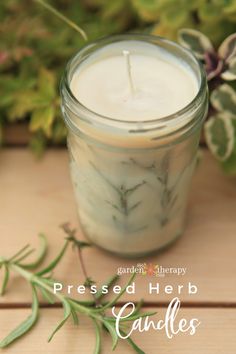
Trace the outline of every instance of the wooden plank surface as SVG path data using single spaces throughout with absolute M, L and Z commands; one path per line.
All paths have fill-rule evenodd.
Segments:
M 141 333 L 135 332 L 132 337 L 141 348 L 148 354 L 215 354 L 235 354 L 236 346 L 235 334 L 236 330 L 236 309 L 212 309 L 208 310 L 198 309 L 182 309 L 179 314 L 179 318 L 185 318 L 188 320 L 192 318 L 197 318 L 202 322 L 198 328 L 195 335 L 191 336 L 185 333 L 179 334 L 172 339 L 168 339 L 163 331 L 156 331 L 152 330 Z M 21 339 L 6 350 L 6 354 L 38 354 L 42 353 L 53 354 L 76 354 L 78 353 L 89 354 L 93 352 L 95 339 L 93 325 L 89 319 L 81 318 L 81 322 L 78 328 L 69 323 L 57 333 L 51 343 L 47 343 L 47 339 L 54 327 L 62 318 L 62 309 L 43 309 L 39 321 L 32 331 L 25 337 Z M 20 310 L 0 310 L 0 338 L 2 338 L 29 314 L 29 310 L 22 309 Z M 133 352 L 125 341 L 121 340 L 115 352 L 118 354 L 128 354 Z M 112 353 L 110 338 L 104 333 L 103 353 Z M 163 318 L 165 311 L 162 309 L 158 309 L 158 313 L 154 318 Z
M 195 174 L 189 202 L 187 228 L 183 237 L 170 248 L 164 252 L 151 257 L 137 260 L 126 260 L 106 253 L 96 248 L 86 250 L 86 262 L 88 270 L 92 277 L 101 282 L 116 271 L 118 267 L 123 267 L 135 265 L 139 262 L 148 262 L 164 266 L 187 267 L 187 274 L 183 277 L 170 275 L 160 279 L 151 277 L 139 276 L 136 282 L 136 294 L 131 296 L 133 301 L 142 297 L 151 302 L 165 302 L 177 294 L 176 289 L 169 297 L 165 293 L 148 295 L 147 287 L 149 282 L 165 284 L 171 284 L 175 287 L 179 284 L 185 285 L 184 292 L 179 296 L 183 301 L 190 302 L 235 303 L 236 283 L 236 264 L 235 260 L 236 240 L 236 181 L 224 176 L 211 156 L 206 152 Z M 48 235 L 50 248 L 48 259 L 56 254 L 63 243 L 63 233 L 58 227 L 62 222 L 70 221 L 73 226 L 78 226 L 75 203 L 69 175 L 67 151 L 63 150 L 49 150 L 41 161 L 37 161 L 28 149 L 15 149 L 11 148 L 0 151 L 0 234 L 1 240 L 0 255 L 9 256 L 16 251 L 23 245 L 29 242 L 36 246 L 38 242 L 37 237 L 38 232 L 43 231 Z M 56 273 L 65 284 L 79 284 L 83 282 L 76 261 L 76 255 L 66 257 Z M 7 295 L 0 299 L 0 303 L 22 303 L 30 301 L 29 295 L 25 283 L 15 276 L 10 283 Z M 192 282 L 198 286 L 199 290 L 196 295 L 188 296 L 186 289 L 188 282 Z M 123 300 L 129 300 L 131 295 L 125 295 Z

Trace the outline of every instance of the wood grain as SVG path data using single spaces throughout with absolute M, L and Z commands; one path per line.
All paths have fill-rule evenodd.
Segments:
M 126 260 L 106 253 L 96 248 L 92 248 L 85 251 L 86 264 L 90 274 L 101 283 L 112 274 L 116 272 L 118 267 L 132 266 L 140 262 L 150 262 L 164 266 L 187 267 L 187 274 L 183 277 L 170 275 L 163 278 L 157 278 L 141 276 L 137 277 L 135 295 L 124 295 L 123 302 L 130 299 L 137 300 L 143 297 L 146 301 L 165 302 L 177 294 L 176 288 L 178 284 L 184 284 L 184 290 L 180 297 L 183 301 L 194 303 L 235 303 L 236 283 L 235 279 L 236 269 L 235 255 L 236 243 L 236 180 L 225 177 L 209 153 L 205 152 L 202 161 L 195 174 L 190 197 L 187 226 L 185 233 L 173 246 L 164 252 L 154 256 L 137 260 Z M 44 232 L 48 235 L 50 250 L 48 259 L 54 256 L 63 244 L 64 233 L 58 227 L 62 222 L 70 221 L 73 226 L 78 226 L 75 203 L 69 174 L 67 152 L 63 150 L 49 150 L 41 161 L 37 161 L 28 149 L 5 149 L 0 152 L 0 236 L 1 240 L 0 255 L 10 256 L 24 244 L 31 243 L 38 246 L 37 232 Z M 76 256 L 70 251 L 70 256 L 66 257 L 55 274 L 66 284 L 78 284 L 83 283 Z M 9 282 L 9 290 L 6 296 L 0 299 L 0 303 L 26 303 L 30 301 L 28 289 L 23 280 L 16 276 Z M 155 283 L 159 281 L 162 287 L 166 284 L 172 284 L 175 289 L 173 294 L 167 296 L 163 292 L 159 295 L 154 294 L 149 295 L 147 289 L 149 281 Z M 197 295 L 188 296 L 186 288 L 189 282 L 196 284 L 199 289 Z
M 148 354 L 200 354 L 231 354 L 235 353 L 236 347 L 235 337 L 236 327 L 236 310 L 209 309 L 208 311 L 200 309 L 181 309 L 177 317 L 186 319 L 197 318 L 202 322 L 198 328 L 195 335 L 191 336 L 188 334 L 179 334 L 171 339 L 167 338 L 165 332 L 151 330 L 147 332 L 139 333 L 136 332 L 132 337 L 141 348 Z M 90 320 L 82 317 L 78 328 L 69 323 L 59 331 L 51 342 L 47 344 L 47 339 L 54 327 L 62 318 L 62 310 L 56 309 L 46 310 L 42 310 L 40 320 L 30 333 L 6 350 L 6 354 L 38 354 L 42 353 L 53 354 L 89 354 L 93 352 L 95 342 L 93 325 Z M 29 310 L 0 310 L 0 339 L 5 336 L 20 322 L 28 315 Z M 133 352 L 129 346 L 125 341 L 121 340 L 115 352 L 118 354 L 127 354 Z M 105 354 L 112 353 L 110 338 L 104 333 L 103 352 Z M 165 313 L 164 309 L 158 309 L 158 314 L 154 316 L 156 320 L 163 318 Z

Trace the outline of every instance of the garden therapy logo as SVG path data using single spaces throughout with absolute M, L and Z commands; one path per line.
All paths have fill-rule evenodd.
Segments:
M 172 275 L 183 276 L 187 273 L 187 268 L 185 267 L 172 267 L 164 266 L 152 263 L 139 263 L 130 267 L 120 267 L 116 270 L 118 275 L 127 274 L 134 274 L 134 273 L 146 276 L 164 277 L 167 275 Z

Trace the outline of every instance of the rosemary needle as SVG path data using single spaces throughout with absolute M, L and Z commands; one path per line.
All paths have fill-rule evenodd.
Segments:
M 40 313 L 39 293 L 41 293 L 46 301 L 51 304 L 57 301 L 62 305 L 64 311 L 64 315 L 61 320 L 52 331 L 48 340 L 49 342 L 57 332 L 62 328 L 69 318 L 73 319 L 74 325 L 79 326 L 79 316 L 85 315 L 93 322 L 96 342 L 93 354 L 101 354 L 102 334 L 104 330 L 109 333 L 112 341 L 112 349 L 115 349 L 119 340 L 119 337 L 116 331 L 116 321 L 114 317 L 107 314 L 105 312 L 115 306 L 124 293 L 127 287 L 134 279 L 135 275 L 132 275 L 125 286 L 121 290 L 119 294 L 109 301 L 104 302 L 104 295 L 99 288 L 93 301 L 80 301 L 74 298 L 66 296 L 63 294 L 54 292 L 53 285 L 55 281 L 51 274 L 64 257 L 70 243 L 74 246 L 73 248 L 78 250 L 80 266 L 89 284 L 94 283 L 88 275 L 82 256 L 82 249 L 91 246 L 88 244 L 75 238 L 75 230 L 70 229 L 68 224 L 64 225 L 64 230 L 66 233 L 67 237 L 63 246 L 56 257 L 47 265 L 38 271 L 33 271 L 36 267 L 41 266 L 47 252 L 48 247 L 46 237 L 42 235 L 40 237 L 40 249 L 34 261 L 27 261 L 27 256 L 32 253 L 28 245 L 23 248 L 9 259 L 0 256 L 0 268 L 4 270 L 4 275 L 1 290 L 1 296 L 5 293 L 11 273 L 14 272 L 21 276 L 26 282 L 30 284 L 32 291 L 32 310 L 30 315 L 0 342 L 0 348 L 5 348 L 30 331 L 38 320 Z M 127 326 L 127 322 L 136 320 L 141 317 L 150 316 L 154 314 L 149 312 L 143 313 L 141 310 L 142 301 L 137 306 L 135 311 L 131 315 L 120 320 L 119 324 L 121 333 L 125 333 Z M 129 336 L 127 341 L 136 353 L 145 354 L 134 342 Z M 119 278 L 116 274 L 108 279 L 105 283 L 109 289 Z M 24 259 L 25 264 L 20 263 Z

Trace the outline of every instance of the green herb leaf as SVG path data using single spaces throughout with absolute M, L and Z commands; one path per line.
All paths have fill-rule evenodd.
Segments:
M 116 347 L 118 342 L 118 335 L 113 324 L 108 321 L 107 321 L 103 319 L 102 322 L 103 324 L 110 334 L 112 338 L 112 350 L 115 350 Z
M 14 254 L 9 260 L 10 262 L 14 261 L 20 257 L 22 256 L 22 255 L 30 246 L 31 245 L 27 244 Z
M 55 301 L 52 295 L 53 294 L 50 294 L 47 290 L 42 287 L 40 287 L 40 290 L 44 298 L 48 303 L 53 304 L 55 303 Z
M 73 320 L 74 323 L 77 327 L 79 324 L 79 319 L 77 314 L 73 307 L 71 307 L 71 313 Z
M 101 338 L 99 320 L 103 327 L 110 335 L 112 339 L 112 350 L 116 348 L 119 338 L 115 328 L 115 321 L 113 317 L 106 317 L 105 310 L 116 304 L 118 300 L 124 293 L 127 287 L 135 277 L 134 273 L 130 278 L 119 294 L 115 298 L 109 302 L 98 303 L 98 301 L 103 295 L 100 291 L 92 301 L 79 301 L 61 294 L 54 294 L 53 289 L 53 284 L 56 280 L 51 277 L 51 271 L 55 268 L 62 258 L 70 242 L 68 239 L 66 241 L 62 249 L 57 256 L 47 267 L 36 273 L 31 272 L 26 269 L 30 266 L 35 266 L 45 255 L 47 243 L 42 235 L 41 242 L 41 249 L 35 262 L 23 264 L 19 263 L 19 259 L 25 258 L 27 254 L 32 251 L 28 245 L 23 248 L 8 260 L 0 256 L 0 267 L 5 266 L 6 272 L 3 287 L 4 291 L 8 280 L 9 271 L 15 271 L 25 279 L 32 287 L 32 313 L 27 319 L 14 330 L 0 343 L 0 347 L 5 347 L 29 331 L 36 322 L 38 317 L 39 305 L 37 294 L 37 290 L 41 291 L 44 299 L 50 303 L 55 303 L 56 299 L 63 305 L 64 311 L 64 318 L 56 327 L 53 331 L 48 340 L 49 342 L 58 330 L 64 325 L 71 316 L 75 325 L 79 324 L 78 314 L 82 314 L 87 316 L 94 321 L 96 338 L 95 354 L 100 354 L 101 350 Z M 78 253 L 81 267 L 84 274 L 88 278 L 80 247 L 85 247 L 78 239 L 76 245 L 79 250 Z M 139 314 L 141 302 L 132 316 L 126 321 L 146 316 L 150 316 L 154 314 L 150 312 Z M 119 277 L 117 274 L 107 280 L 106 286 L 110 287 Z M 64 231 L 73 237 L 76 231 L 68 228 Z M 124 320 L 121 327 L 126 330 L 127 326 Z M 135 351 L 139 350 L 137 346 L 131 341 Z
M 49 11 L 54 15 L 70 26 L 72 28 L 76 30 L 82 36 L 84 40 L 87 40 L 87 36 L 85 32 L 78 26 L 77 25 L 62 14 L 49 4 L 45 2 L 42 0 L 33 0 L 36 2 L 43 6 L 43 7 Z
M 119 278 L 119 274 L 118 276 L 117 274 L 113 276 L 107 280 L 104 284 L 105 285 L 108 287 L 108 290 L 112 284 L 113 285 Z M 96 299 L 100 299 L 106 295 L 102 292 L 102 289 L 103 288 L 99 289 L 95 295 Z
M 4 295 L 8 282 L 9 278 L 9 269 L 7 264 L 4 264 L 4 276 L 2 285 L 0 293 L 1 296 Z
M 106 305 L 101 308 L 104 312 L 104 310 L 109 308 L 113 306 L 120 298 L 124 293 L 126 290 L 126 289 L 131 283 L 134 279 L 136 275 L 134 272 L 130 278 L 127 283 L 122 289 L 120 293 L 112 300 L 106 304 Z M 95 309 L 94 311 L 96 311 Z
M 126 318 L 122 319 L 121 320 L 122 323 L 137 320 L 135 319 L 143 318 L 148 316 L 152 316 L 156 314 L 156 312 L 152 311 L 154 312 L 149 312 L 139 313 L 134 311 L 129 317 L 124 317 Z M 116 319 L 112 317 L 105 317 L 105 319 L 111 322 L 116 322 Z
M 24 253 L 19 257 L 16 259 L 15 258 L 15 263 L 20 264 L 20 262 L 26 258 L 31 254 L 34 253 L 35 250 L 33 249 L 29 249 L 28 251 Z
M 145 354 L 145 352 L 139 348 L 136 344 L 131 338 L 132 337 L 129 337 L 126 339 L 127 341 L 132 347 L 135 351 L 136 353 L 141 354 Z M 120 329 L 120 333 L 124 336 L 126 336 L 126 333 Z
M 55 268 L 60 261 L 64 255 L 68 247 L 69 243 L 69 241 L 67 240 L 64 245 L 62 249 L 57 256 L 47 267 L 36 273 L 37 276 L 41 276 L 50 272 Z
M 39 266 L 45 258 L 47 251 L 47 240 L 44 234 L 39 234 L 40 241 L 40 245 L 39 252 L 37 257 L 33 262 L 25 264 L 22 264 L 20 265 L 27 269 L 33 269 Z
M 63 301 L 64 313 L 64 318 L 57 326 L 53 331 L 49 338 L 48 337 L 48 342 L 50 342 L 51 341 L 53 337 L 59 329 L 63 326 L 70 316 L 71 314 L 71 308 L 70 303 L 66 300 Z
M 93 317 L 92 319 L 94 323 L 95 328 L 96 342 L 94 350 L 94 354 L 100 354 L 101 352 L 101 339 L 100 328 L 97 322 Z
M 32 295 L 33 299 L 32 304 L 32 312 L 30 316 L 23 322 L 18 326 L 6 337 L 0 342 L 0 348 L 2 348 L 6 347 L 19 338 L 29 331 L 37 321 L 38 317 L 39 304 L 36 290 L 34 286 L 32 286 Z

